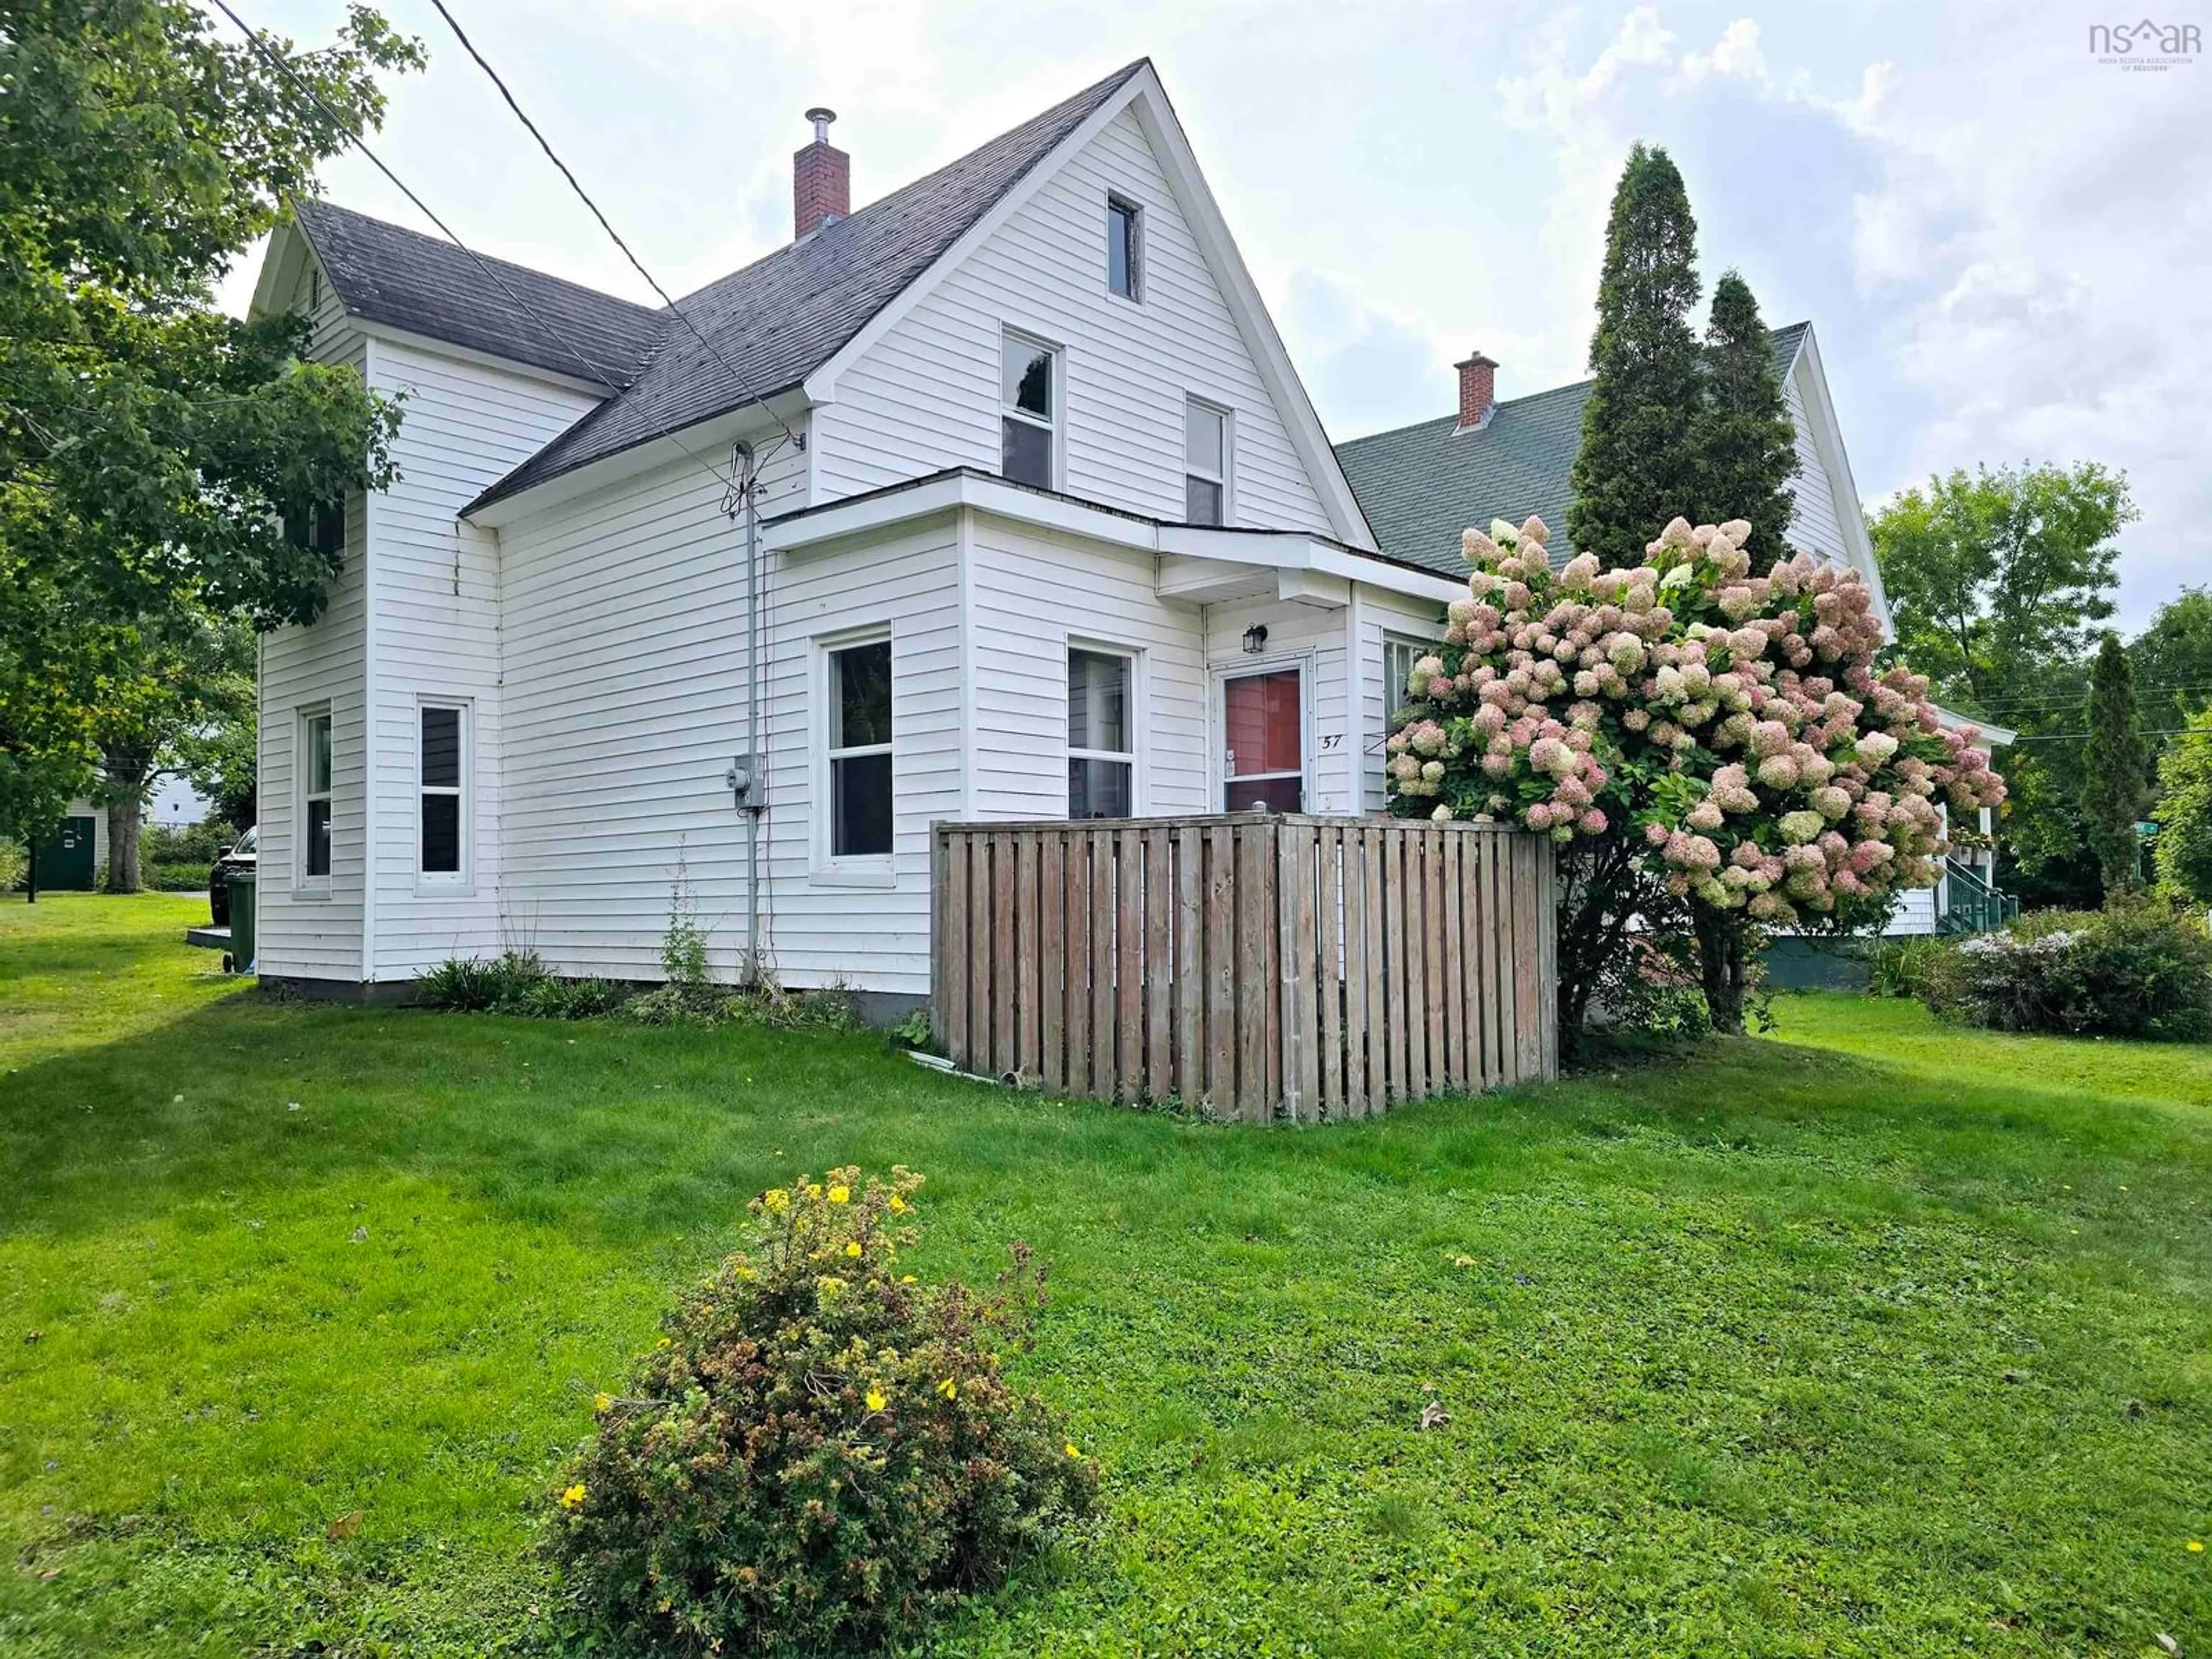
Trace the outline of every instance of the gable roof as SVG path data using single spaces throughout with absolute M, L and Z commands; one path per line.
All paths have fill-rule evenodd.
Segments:
M 1489 420 L 1479 429 L 1461 433 L 1453 415 L 1337 445 L 1336 454 L 1384 552 L 1455 576 L 1466 569 L 1459 546 L 1462 530 L 1503 518 L 1517 524 L 1534 513 L 1554 532 L 1550 551 L 1556 565 L 1572 555 L 1565 528 L 1571 469 L 1580 445 L 1583 407 L 1593 381 L 1585 380 L 1495 404 Z M 1810 327 L 1802 322 L 1771 331 L 1778 374 L 1786 380 Z
M 295 204 L 294 216 L 348 314 L 617 390 L 629 384 L 659 337 L 664 313 L 501 259 L 485 258 L 500 280 L 490 282 L 476 258 L 447 240 L 391 224 L 325 201 L 307 199 Z
M 544 482 L 554 477 L 797 386 L 837 352 L 884 306 L 924 272 L 1005 194 L 1146 64 L 1140 59 L 935 172 L 677 301 L 683 321 L 662 313 L 658 345 L 633 382 L 481 495 L 465 513 Z

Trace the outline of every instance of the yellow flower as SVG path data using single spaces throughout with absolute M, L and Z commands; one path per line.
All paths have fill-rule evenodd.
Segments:
M 595 1412 L 604 1413 L 610 1408 L 613 1402 L 613 1397 L 606 1393 L 601 1392 L 595 1395 L 594 1406 Z
M 1080 1455 L 1077 1447 L 1073 1442 L 1068 1442 L 1064 1446 L 1064 1451 L 1066 1456 L 1072 1459 L 1079 1458 Z
M 839 1278 L 832 1276 L 823 1276 L 817 1279 L 817 1291 L 823 1299 L 831 1298 L 841 1293 L 846 1287 L 845 1281 Z
M 2206 1546 L 2202 1540 L 2190 1540 L 2186 1546 L 2187 1552 L 2193 1553 L 2202 1553 L 2206 1550 Z
M 889 1200 L 889 1207 L 895 1212 L 903 1212 L 908 1207 L 902 1196 L 893 1194 Z
M 562 1508 L 572 1510 L 580 1507 L 585 1500 L 586 1489 L 582 1483 L 569 1486 L 561 1495 L 560 1502 Z
M 828 1193 L 829 1200 L 833 1204 L 842 1205 L 849 1201 L 850 1194 L 850 1188 L 844 1185 L 836 1185 L 830 1188 Z
M 672 1346 L 672 1340 L 666 1336 L 663 1336 L 656 1342 L 656 1350 L 665 1350 Z
M 848 1241 L 845 1248 L 845 1254 L 848 1257 L 857 1258 L 862 1255 L 862 1246 L 858 1240 Z
M 887 1403 L 886 1397 L 879 1389 L 870 1389 L 866 1396 L 866 1404 L 870 1412 L 879 1412 L 884 1410 Z
M 917 1282 L 916 1276 L 910 1273 L 901 1276 L 900 1282 L 906 1285 L 912 1285 Z
M 809 1183 L 805 1189 L 805 1195 L 809 1200 L 818 1200 L 823 1196 L 823 1189 L 819 1183 Z
M 949 1401 L 956 1399 L 957 1392 L 957 1383 L 951 1378 L 944 1379 L 937 1385 L 938 1390 L 943 1397 Z
M 772 1188 L 766 1193 L 764 1200 L 765 1206 L 771 1214 L 781 1214 L 788 1209 L 791 1201 L 790 1194 L 783 1188 Z

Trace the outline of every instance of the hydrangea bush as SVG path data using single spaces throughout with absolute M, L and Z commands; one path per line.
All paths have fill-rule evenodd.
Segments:
M 562 1485 L 549 1540 L 589 1625 L 622 1651 L 736 1655 L 860 1651 L 911 1635 L 959 1594 L 994 1586 L 1059 1525 L 1090 1510 L 1098 1473 L 1040 1401 L 1017 1389 L 1000 1375 L 1000 1350 L 1028 1344 L 1045 1276 L 1021 1244 L 997 1294 L 984 1297 L 957 1282 L 927 1290 L 898 1261 L 915 1237 L 912 1201 L 921 1178 L 901 1169 L 885 1183 L 847 1167 L 753 1200 L 754 1237 L 684 1299 L 625 1386 L 597 1398 L 595 1436 Z
M 1746 927 L 1848 928 L 1880 921 L 1899 890 L 1933 884 L 1946 844 L 1941 802 L 1963 812 L 2002 801 L 2005 791 L 1972 729 L 1944 730 L 1917 674 L 1875 665 L 1881 632 L 1860 575 L 1794 554 L 1755 574 L 1744 521 L 1694 527 L 1678 517 L 1649 545 L 1642 565 L 1607 571 L 1587 553 L 1552 569 L 1547 526 L 1536 518 L 1464 533 L 1470 595 L 1450 606 L 1443 645 L 1416 663 L 1386 764 L 1391 811 L 1401 816 L 1507 821 L 1590 849 L 1610 845 L 1623 865 L 1686 907 L 1699 939 L 1715 1024 L 1738 1024 Z

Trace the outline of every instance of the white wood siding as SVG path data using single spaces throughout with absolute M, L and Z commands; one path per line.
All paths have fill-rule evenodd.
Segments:
M 1792 546 L 1836 564 L 1847 565 L 1849 558 L 1839 521 L 1837 491 L 1816 447 L 1799 378 L 1806 371 L 1804 356 L 1783 383 L 1787 411 L 1795 428 L 1799 471 L 1792 483 L 1794 501 L 1789 534 Z
M 344 569 L 331 584 L 325 613 L 311 626 L 281 629 L 261 640 L 258 771 L 259 826 L 257 947 L 260 971 L 265 975 L 360 981 L 362 973 L 367 727 L 364 695 L 365 583 L 370 505 L 357 495 L 347 504 Z M 295 748 L 300 714 L 307 708 L 327 705 L 332 716 L 332 842 L 328 892 L 303 891 L 295 884 L 301 866 L 297 838 Z M 349 323 L 326 283 L 319 283 L 308 356 L 365 370 L 368 342 Z M 313 258 L 301 273 L 294 306 L 307 310 Z
M 371 380 L 379 391 L 405 397 L 396 455 L 400 478 L 373 504 L 374 544 L 370 552 L 369 694 L 374 704 L 374 979 L 406 980 L 448 956 L 490 954 L 501 947 L 498 898 L 502 792 L 499 544 L 494 532 L 459 522 L 458 510 L 594 406 L 596 399 L 529 375 L 445 356 L 428 349 L 376 340 L 370 349 Z M 470 879 L 465 884 L 426 884 L 418 877 L 419 708 L 424 699 L 456 701 L 469 708 L 465 822 Z
M 562 971 L 655 980 L 679 860 L 708 933 L 715 971 L 734 975 L 744 951 L 745 833 L 723 774 L 746 744 L 743 532 L 720 511 L 720 484 L 686 462 L 511 525 L 502 533 L 506 647 L 503 891 L 507 931 Z M 957 534 L 947 520 L 893 532 L 870 544 L 769 562 L 763 744 L 769 758 L 763 844 L 763 947 L 769 966 L 787 984 L 921 993 L 927 984 L 928 823 L 960 813 L 962 678 Z M 878 626 L 892 635 L 896 825 L 891 867 L 885 875 L 836 876 L 817 867 L 818 641 Z M 770 506 L 789 506 L 805 459 L 787 450 L 769 464 Z
M 1331 531 L 1319 499 L 1134 114 L 1125 111 L 840 378 L 836 401 L 819 411 L 818 501 L 833 500 L 962 464 L 994 473 L 1000 471 L 1001 330 L 1012 326 L 1063 347 L 1063 489 L 1078 497 L 1175 521 L 1184 517 L 1185 401 L 1193 394 L 1234 410 L 1233 523 L 1248 526 Z M 1109 294 L 1105 286 L 1105 211 L 1109 190 L 1143 209 L 1141 303 Z
M 1358 607 L 1359 751 L 1356 763 L 1359 781 L 1358 812 L 1376 812 L 1385 808 L 1384 744 L 1393 730 L 1389 719 L 1406 701 L 1405 687 L 1386 685 L 1384 677 L 1386 635 L 1409 640 L 1442 641 L 1443 630 L 1440 605 L 1424 605 L 1400 596 L 1364 589 Z
M 1207 716 L 1211 734 L 1206 811 L 1222 811 L 1225 748 L 1218 683 L 1221 675 L 1293 666 L 1302 671 L 1306 713 L 1304 811 L 1340 814 L 1352 810 L 1357 770 L 1352 752 L 1346 607 L 1330 608 L 1271 599 L 1223 602 L 1206 608 Z M 1268 629 L 1264 653 L 1255 656 L 1244 653 L 1243 635 L 1255 623 Z
M 1066 750 L 1068 706 L 1067 652 L 1072 643 L 1121 647 L 1139 656 L 1132 725 L 1139 744 L 1138 811 L 1147 815 L 1189 814 L 1206 811 L 1208 752 L 1204 622 L 1197 606 L 1170 605 L 1158 597 L 1156 556 L 1056 536 L 982 516 L 974 531 L 969 585 L 975 646 L 973 684 L 975 775 L 969 817 L 983 819 L 1060 818 L 1068 811 Z

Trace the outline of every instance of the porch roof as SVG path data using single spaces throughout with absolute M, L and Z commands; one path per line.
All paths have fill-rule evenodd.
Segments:
M 1280 597 L 1322 605 L 1344 603 L 1335 586 L 1354 582 L 1442 605 L 1466 595 L 1465 585 L 1412 562 L 1365 551 L 1317 532 L 1201 526 L 1162 520 L 1020 483 L 971 468 L 957 467 L 766 520 L 763 528 L 768 546 L 789 553 L 873 534 L 924 518 L 965 509 L 1162 556 L 1161 596 L 1200 603 L 1275 590 Z

